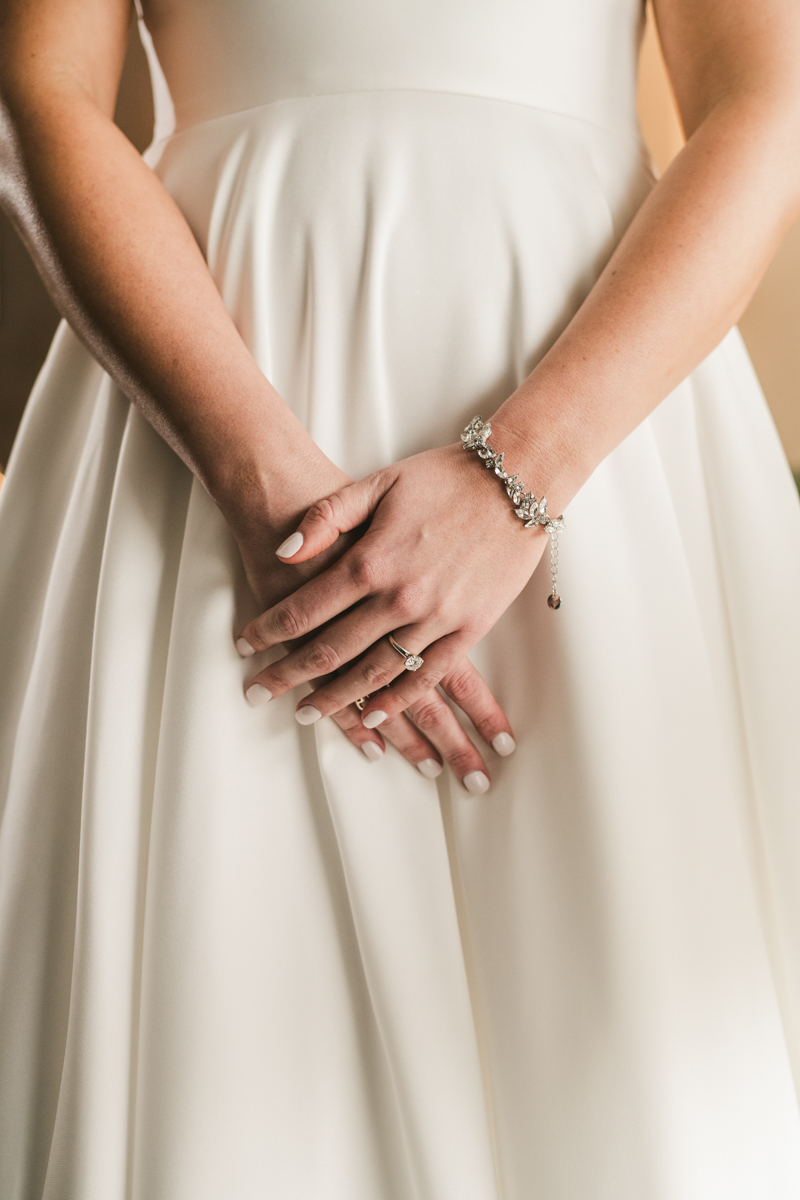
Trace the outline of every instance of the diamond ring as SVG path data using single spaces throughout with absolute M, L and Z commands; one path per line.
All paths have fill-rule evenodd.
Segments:
M 411 671 L 417 671 L 423 664 L 423 658 L 405 649 L 397 643 L 390 633 L 387 638 L 394 650 L 404 658 L 405 662 L 405 669 Z

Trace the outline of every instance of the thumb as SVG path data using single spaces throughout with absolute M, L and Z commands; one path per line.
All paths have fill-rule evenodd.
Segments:
M 366 521 L 391 486 L 393 479 L 388 472 L 380 471 L 362 480 L 346 486 L 318 501 L 308 510 L 296 532 L 290 535 L 276 550 L 276 555 L 283 561 L 299 564 L 314 557 L 332 545 L 342 533 L 355 529 Z

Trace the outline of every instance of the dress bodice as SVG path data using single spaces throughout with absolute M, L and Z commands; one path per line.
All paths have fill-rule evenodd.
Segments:
M 144 0 L 144 15 L 174 100 L 178 129 L 226 114 L 289 98 L 362 91 L 399 89 L 458 93 L 509 101 L 575 116 L 618 131 L 635 130 L 636 59 L 643 14 L 642 0 Z

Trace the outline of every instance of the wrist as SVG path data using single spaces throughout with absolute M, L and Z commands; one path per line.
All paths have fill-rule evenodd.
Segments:
M 293 531 L 309 507 L 319 499 L 351 482 L 350 477 L 327 458 L 296 421 L 296 428 L 283 431 L 273 425 L 263 435 L 248 438 L 247 443 L 237 446 L 228 445 L 205 484 L 209 493 L 228 523 L 236 530 L 267 529 L 280 533 Z
M 350 478 L 323 455 L 297 455 L 276 463 L 273 448 L 269 461 L 257 460 L 239 465 L 239 470 L 228 474 L 224 485 L 212 497 L 229 524 L 236 529 L 268 529 L 278 533 L 293 532 L 306 512 L 316 501 L 351 482 Z
M 522 479 L 520 473 L 508 464 L 505 451 L 489 440 L 495 435 L 492 423 L 484 421 L 477 415 L 464 430 L 461 436 L 464 450 L 475 453 L 489 471 L 498 477 L 505 489 L 515 517 L 522 521 L 525 528 L 549 538 L 550 550 L 551 591 L 547 601 L 549 608 L 559 609 L 561 602 L 558 592 L 558 541 L 565 524 L 562 514 L 556 506 L 550 507 L 550 500 L 543 489 L 537 488 L 538 496 Z M 512 444 L 512 452 L 517 451 L 521 460 L 524 456 L 522 440 L 511 433 L 509 440 Z
M 509 474 L 518 474 L 528 490 L 548 500 L 548 509 L 554 516 L 560 514 L 593 471 L 583 451 L 581 433 L 564 415 L 565 406 L 529 379 L 491 416 L 492 444 L 505 454 L 505 466 Z

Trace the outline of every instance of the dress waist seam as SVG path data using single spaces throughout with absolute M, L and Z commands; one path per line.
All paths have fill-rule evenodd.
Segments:
M 393 87 L 389 88 L 370 88 L 308 93 L 295 96 L 287 96 L 208 117 L 177 128 L 170 134 L 160 140 L 162 145 L 176 138 L 213 123 L 271 108 L 277 105 L 359 95 L 413 94 L 450 96 L 496 104 L 510 105 L 544 115 L 573 121 L 620 139 L 642 143 L 642 137 L 637 121 L 628 129 L 614 128 L 575 113 L 556 108 L 473 92 L 464 92 L 446 89 Z

